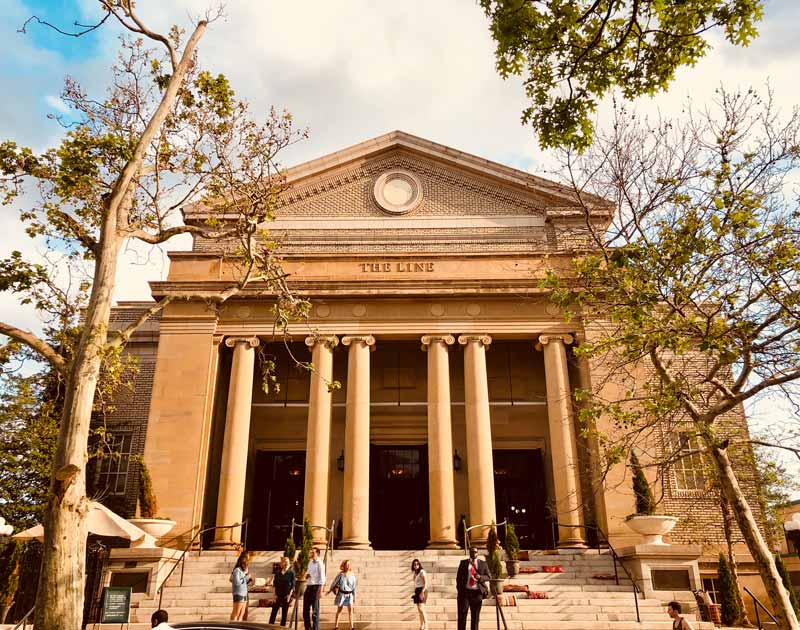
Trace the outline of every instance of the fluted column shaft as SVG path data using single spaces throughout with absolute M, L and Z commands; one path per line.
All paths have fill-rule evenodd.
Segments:
M 327 526 L 327 517 L 330 464 L 330 450 L 332 395 L 329 385 L 333 382 L 333 351 L 339 341 L 336 336 L 314 336 L 306 338 L 305 342 L 312 352 L 312 367 L 309 397 L 304 498 L 304 515 L 312 525 Z M 314 528 L 315 543 L 324 544 L 326 540 L 325 530 Z
M 422 336 L 422 348 L 427 351 L 428 443 L 429 477 L 429 507 L 430 533 L 429 548 L 457 548 L 455 515 L 452 432 L 448 346 L 454 343 L 454 338 L 448 334 L 443 336 Z
M 565 344 L 572 343 L 573 339 L 570 335 L 541 335 L 539 340 L 544 352 L 545 375 L 547 392 L 548 422 L 550 438 L 556 509 L 559 527 L 559 547 L 586 547 L 584 531 L 581 526 L 583 522 L 577 461 L 577 447 Z
M 228 395 L 219 487 L 216 524 L 220 526 L 232 525 L 242 521 L 247 464 L 253 386 L 255 363 L 255 349 L 259 344 L 258 338 L 243 338 L 233 337 L 225 340 L 226 346 L 234 348 Z M 241 536 L 241 528 L 216 530 L 214 546 L 227 546 L 239 543 Z
M 485 352 L 492 339 L 487 335 L 462 335 L 458 340 L 464 349 L 465 406 L 468 473 L 469 517 L 469 525 L 488 524 L 496 520 L 492 443 L 487 373 Z M 479 544 L 485 541 L 488 534 L 488 528 L 473 530 L 472 541 Z
M 339 547 L 347 549 L 370 549 L 369 532 L 370 417 L 370 350 L 374 347 L 375 338 L 370 336 L 348 336 L 342 338 L 342 344 L 349 347 L 346 410 L 344 487 L 343 498 L 343 537 Z

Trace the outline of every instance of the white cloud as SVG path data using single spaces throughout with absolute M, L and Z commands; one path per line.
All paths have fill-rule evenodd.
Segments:
M 64 101 L 60 97 L 53 95 L 46 95 L 44 98 L 45 103 L 51 108 L 56 110 L 60 113 L 65 114 L 69 113 L 71 111 Z

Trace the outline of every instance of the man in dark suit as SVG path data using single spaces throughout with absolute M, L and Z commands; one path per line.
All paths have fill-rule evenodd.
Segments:
M 488 596 L 490 576 L 487 563 L 483 560 L 478 559 L 478 549 L 472 546 L 469 550 L 469 559 L 462 560 L 458 568 L 456 579 L 458 619 L 458 630 L 466 630 L 467 611 L 469 610 L 471 619 L 470 630 L 478 630 L 480 613 L 483 599 Z

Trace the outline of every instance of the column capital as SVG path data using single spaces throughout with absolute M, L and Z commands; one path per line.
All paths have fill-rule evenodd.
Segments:
M 232 336 L 230 337 L 226 337 L 225 342 L 225 346 L 232 348 L 238 343 L 247 343 L 251 348 L 255 348 L 260 345 L 260 341 L 258 337 L 242 337 Z
M 565 345 L 571 345 L 574 341 L 574 337 L 570 334 L 544 334 L 539 336 L 536 344 L 535 345 L 537 350 L 541 350 L 546 344 L 553 342 L 561 342 Z
M 492 338 L 487 334 L 482 335 L 460 335 L 458 338 L 458 343 L 465 346 L 471 342 L 475 342 L 480 343 L 488 347 L 492 342 Z
M 338 337 L 334 335 L 312 335 L 305 338 L 305 343 L 308 347 L 313 349 L 314 346 L 318 344 L 323 344 L 330 349 L 335 348 L 339 343 Z
M 370 335 L 351 335 L 347 336 L 342 336 L 341 343 L 345 346 L 349 346 L 354 343 L 364 343 L 368 347 L 374 350 L 375 340 L 374 336 Z
M 422 350 L 427 351 L 428 346 L 436 342 L 441 342 L 445 344 L 445 346 L 453 345 L 455 342 L 455 338 L 451 335 L 448 334 L 444 335 L 425 335 L 421 337 Z

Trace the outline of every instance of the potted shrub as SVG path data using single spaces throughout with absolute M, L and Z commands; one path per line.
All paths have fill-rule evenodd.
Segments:
M 19 586 L 20 568 L 20 564 L 23 554 L 23 544 L 15 540 L 7 544 L 0 557 L 0 624 L 4 624 L 8 613 L 13 605 L 16 594 Z
M 301 547 L 296 553 L 296 558 L 293 564 L 296 578 L 295 593 L 296 598 L 301 597 L 305 591 L 308 566 L 310 562 L 310 554 L 313 547 L 313 533 L 309 520 L 304 518 L 303 525 L 303 530 Z M 295 548 L 293 539 L 291 536 L 287 541 L 286 550 L 287 554 L 291 551 L 294 556 Z
M 515 527 L 512 523 L 508 523 L 506 527 L 505 554 L 507 558 L 505 563 L 507 573 L 509 578 L 515 577 L 519 572 L 520 563 L 518 559 L 520 548 L 519 541 L 515 531 Z
M 492 522 L 488 536 L 486 545 L 487 553 L 486 560 L 491 578 L 490 583 L 491 593 L 496 596 L 502 593 L 504 580 L 503 577 L 503 568 L 500 553 L 500 547 L 495 524 Z
M 140 471 L 139 504 L 140 517 L 128 520 L 151 536 L 156 539 L 162 538 L 175 526 L 176 522 L 162 516 L 158 516 L 158 505 L 153 488 L 151 476 L 147 467 L 144 462 L 140 462 L 139 467 Z
M 637 456 L 632 452 L 630 465 L 633 475 L 633 487 L 636 503 L 636 513 L 626 518 L 626 524 L 635 532 L 644 538 L 643 544 L 666 545 L 662 538 L 674 528 L 678 521 L 675 517 L 656 514 L 656 501 Z

